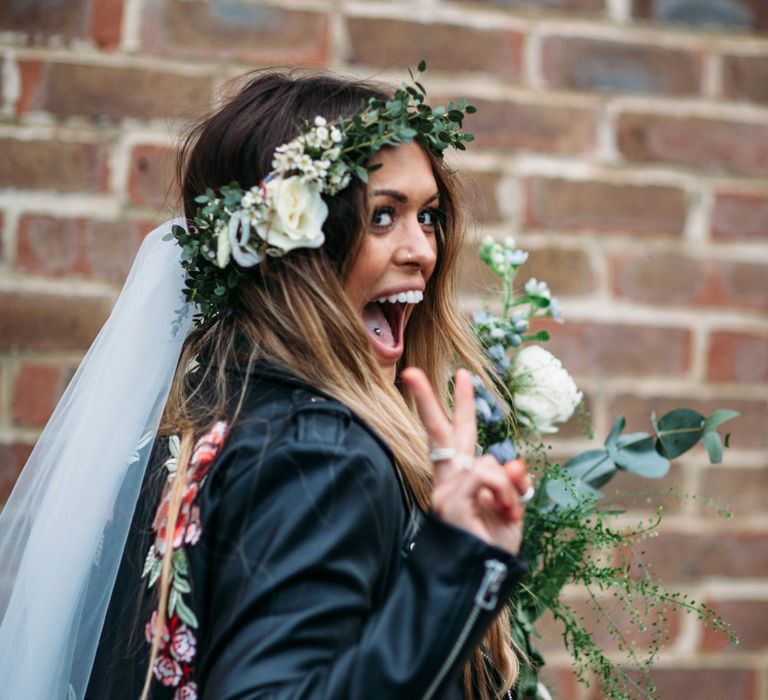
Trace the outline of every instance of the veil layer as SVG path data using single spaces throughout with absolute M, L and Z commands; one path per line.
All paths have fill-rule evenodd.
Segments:
M 174 225 L 185 225 L 182 218 L 162 224 L 145 238 L 112 313 L 88 351 L 45 428 L 0 515 L 0 676 L 4 697 L 31 700 L 79 700 L 83 698 L 143 477 L 183 342 L 191 324 L 193 308 L 183 297 L 184 272 L 180 265 L 181 250 L 175 240 L 163 241 Z

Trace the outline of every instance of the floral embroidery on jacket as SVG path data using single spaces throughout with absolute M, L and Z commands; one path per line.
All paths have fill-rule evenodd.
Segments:
M 198 626 L 197 618 L 185 600 L 185 595 L 191 592 L 188 561 L 184 546 L 193 546 L 198 542 L 202 533 L 199 506 L 194 502 L 212 464 L 227 438 L 228 423 L 220 421 L 199 438 L 193 450 L 187 472 L 187 481 L 172 539 L 171 582 L 166 619 L 161 622 L 156 608 L 145 628 L 145 638 L 151 644 L 159 625 L 161 625 L 158 655 L 153 667 L 154 676 L 163 686 L 175 688 L 174 700 L 198 700 L 197 686 L 193 679 L 193 663 L 197 648 L 196 630 Z M 168 530 L 168 513 L 170 502 L 170 489 L 166 488 L 152 524 L 155 540 L 148 553 L 141 578 L 148 578 L 148 587 L 153 587 L 160 577 Z M 179 436 L 172 436 L 169 440 L 170 457 L 164 464 L 170 482 L 175 478 L 180 446 Z

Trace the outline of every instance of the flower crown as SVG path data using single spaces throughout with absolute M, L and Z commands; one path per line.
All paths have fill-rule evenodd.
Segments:
M 460 132 L 465 115 L 477 110 L 463 100 L 434 108 L 425 103 L 426 90 L 409 69 L 411 81 L 395 91 L 391 100 L 368 99 L 358 112 L 329 124 L 321 115 L 312 122 L 301 120 L 302 133 L 291 141 L 276 148 L 272 162 L 272 170 L 262 182 L 246 191 L 234 182 L 215 191 L 210 189 L 195 199 L 198 208 L 189 229 L 176 225 L 166 239 L 176 238 L 182 248 L 181 263 L 186 272 L 185 298 L 197 305 L 197 323 L 211 318 L 227 306 L 229 296 L 246 274 L 245 270 L 259 263 L 266 256 L 281 256 L 295 248 L 317 248 L 325 242 L 322 228 L 329 210 L 321 195 L 334 195 L 346 188 L 354 177 L 367 183 L 368 172 L 378 167 L 368 165 L 373 155 L 385 146 L 417 142 L 441 159 L 445 150 L 450 147 L 462 150 L 475 136 Z M 418 67 L 419 75 L 425 71 L 426 65 L 423 60 Z

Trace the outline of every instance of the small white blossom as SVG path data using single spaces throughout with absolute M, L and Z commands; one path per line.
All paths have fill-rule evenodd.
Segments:
M 530 295 L 537 295 L 549 299 L 551 296 L 551 292 L 546 281 L 539 281 L 535 278 L 531 278 L 524 285 L 525 292 Z
M 327 125 L 327 120 L 323 117 L 319 115 L 315 117 L 314 122 L 315 126 L 319 127 L 323 127 Z
M 326 141 L 329 137 L 329 131 L 327 127 L 323 126 L 319 126 L 316 131 L 317 138 L 322 141 Z
M 342 132 L 336 127 L 331 127 L 331 131 L 330 135 L 332 143 L 340 143 L 343 137 Z

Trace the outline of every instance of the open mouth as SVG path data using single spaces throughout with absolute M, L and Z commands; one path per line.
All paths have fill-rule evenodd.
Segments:
M 362 312 L 363 321 L 368 331 L 375 349 L 383 356 L 389 358 L 399 357 L 403 348 L 403 334 L 404 320 L 408 306 L 420 302 L 423 298 L 423 293 L 415 290 L 410 291 L 379 298 L 366 304 Z

